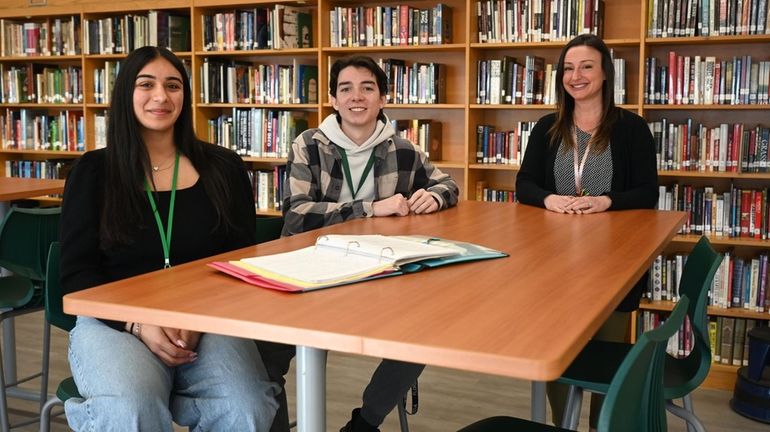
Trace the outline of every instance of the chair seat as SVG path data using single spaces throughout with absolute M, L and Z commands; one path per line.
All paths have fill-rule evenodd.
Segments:
M 633 344 L 595 340 L 591 340 L 572 363 L 562 376 L 557 381 L 563 383 L 580 387 L 587 391 L 602 393 L 607 393 L 609 386 L 619 367 L 633 346 Z
M 82 398 L 72 377 L 69 377 L 60 382 L 56 392 L 56 396 L 63 402 L 64 402 L 71 398 Z
M 504 416 L 497 416 L 484 419 L 476 422 L 459 430 L 458 432 L 547 432 L 566 431 L 568 430 L 517 418 Z
M 0 308 L 19 308 L 28 305 L 33 298 L 36 289 L 31 280 L 25 277 L 14 275 L 10 275 L 5 277 L 0 278 Z
M 591 340 L 585 347 L 563 375 L 559 378 L 558 382 L 583 388 L 586 391 L 601 393 L 606 393 L 617 370 L 631 348 L 632 344 Z M 666 355 L 664 373 L 665 398 L 669 400 L 681 398 L 692 390 L 684 386 L 690 378 L 692 367 L 687 359 L 679 359 Z
M 677 358 L 667 355 L 664 370 L 664 395 L 666 400 L 672 400 L 681 398 L 693 391 L 697 386 L 693 386 L 693 376 L 698 370 L 698 363 L 700 359 L 696 357 L 698 351 L 693 350 L 689 357 L 681 358 Z

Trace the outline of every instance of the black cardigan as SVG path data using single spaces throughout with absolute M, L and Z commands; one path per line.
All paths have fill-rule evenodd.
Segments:
M 112 193 L 105 183 L 105 150 L 96 150 L 84 154 L 75 164 L 66 181 L 61 218 L 61 279 L 63 291 L 67 293 L 161 269 L 164 261 L 159 232 L 147 200 L 142 222 L 131 232 L 133 243 L 104 250 L 100 248 L 99 229 L 104 193 Z M 189 188 L 177 190 L 170 256 L 172 266 L 254 244 L 256 240 L 255 208 L 251 184 L 242 161 L 236 154 L 213 145 L 205 145 L 205 152 L 229 152 L 227 166 L 230 171 L 228 186 L 232 193 L 231 217 L 238 230 L 219 228 L 213 231 L 216 221 L 215 210 L 200 180 Z M 165 228 L 171 191 L 157 192 L 157 207 Z M 103 321 L 119 331 L 125 323 Z
M 655 208 L 658 198 L 656 151 L 654 139 L 645 120 L 635 114 L 618 108 L 620 112 L 619 118 L 612 130 L 610 145 L 612 155 L 613 175 L 610 192 L 606 194 L 613 202 L 608 210 Z M 556 192 L 554 168 L 558 145 L 550 145 L 550 137 L 547 133 L 556 120 L 556 114 L 549 114 L 540 119 L 532 130 L 521 167 L 516 179 L 516 198 L 522 203 L 545 208 L 544 200 L 547 196 Z M 642 292 L 647 284 L 648 274 L 645 274 L 616 309 L 620 311 L 631 311 L 637 309 Z

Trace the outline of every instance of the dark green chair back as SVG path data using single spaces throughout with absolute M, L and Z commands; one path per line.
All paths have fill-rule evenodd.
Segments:
M 257 244 L 277 239 L 280 237 L 283 224 L 283 216 L 267 217 L 261 217 L 259 216 L 256 218 Z
M 47 321 L 51 324 L 59 328 L 69 332 L 75 325 L 75 317 L 64 313 L 62 300 L 63 294 L 60 282 L 60 242 L 53 242 L 50 247 L 47 262 L 47 275 L 45 287 L 45 316 Z
M 636 432 L 663 432 L 667 430 L 663 379 L 668 339 L 676 333 L 682 325 L 690 302 L 688 296 L 682 296 L 669 317 L 663 325 L 641 335 L 620 366 L 610 386 L 601 411 L 597 428 L 601 432 L 619 431 Z
M 667 429 L 663 382 L 666 353 L 669 338 L 677 332 L 682 325 L 690 302 L 688 296 L 683 296 L 666 322 L 661 326 L 642 335 L 623 360 L 612 380 L 601 411 L 597 428 L 599 432 L 663 432 Z M 463 428 L 458 432 L 507 432 L 511 431 L 530 432 L 545 432 L 568 431 L 564 429 L 513 417 L 499 416 L 484 419 Z
M 11 208 L 0 227 L 0 267 L 4 267 L 16 275 L 28 278 L 41 284 L 45 279 L 45 272 L 48 250 L 51 243 L 58 240 L 59 228 L 60 207 L 42 209 L 38 208 Z
M 704 235 L 697 243 L 686 260 L 681 279 L 679 291 L 681 295 L 685 295 L 691 300 L 687 313 L 692 329 L 694 337 L 693 347 L 690 355 L 685 358 L 668 357 L 667 361 L 665 380 L 666 385 L 665 399 L 669 400 L 681 398 L 696 389 L 705 379 L 709 372 L 712 356 L 708 334 L 707 304 L 708 292 L 716 272 L 721 264 L 723 257 L 712 248 L 708 240 Z

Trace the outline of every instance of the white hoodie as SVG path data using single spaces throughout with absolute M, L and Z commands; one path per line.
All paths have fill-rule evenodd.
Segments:
M 342 130 L 336 118 L 336 114 L 331 114 L 321 124 L 319 128 L 330 141 L 345 150 L 350 168 L 352 184 L 357 187 L 364 169 L 375 146 L 392 137 L 395 132 L 386 116 L 386 122 L 378 121 L 373 134 L 363 143 L 359 145 L 352 141 Z M 375 188 L 374 169 L 372 169 L 357 194 L 355 200 L 373 201 L 375 197 Z M 351 190 L 345 177 L 345 185 L 341 190 L 338 202 L 342 203 L 354 201 Z M 343 178 L 346 175 L 343 169 Z

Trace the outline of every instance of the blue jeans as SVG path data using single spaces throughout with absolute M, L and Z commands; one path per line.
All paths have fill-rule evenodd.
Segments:
M 275 398 L 281 387 L 269 381 L 255 341 L 212 334 L 203 334 L 197 348 L 198 358 L 194 362 L 176 367 L 167 367 L 140 341 L 129 333 L 116 331 L 94 318 L 78 317 L 76 327 L 70 332 L 69 359 L 74 379 L 83 398 L 66 400 L 65 409 L 69 425 L 76 431 L 172 431 L 172 420 L 182 426 L 189 426 L 191 431 L 269 431 L 278 405 Z

